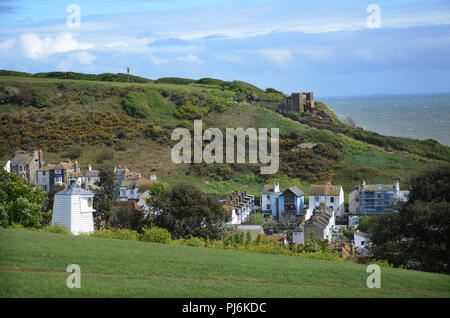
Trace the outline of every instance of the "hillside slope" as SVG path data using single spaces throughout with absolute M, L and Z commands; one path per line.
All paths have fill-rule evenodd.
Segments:
M 43 149 L 45 162 L 56 163 L 67 157 L 78 160 L 85 169 L 90 162 L 95 168 L 104 163 L 122 164 L 139 171 L 145 175 L 156 174 L 160 180 L 173 184 L 182 181 L 197 185 L 206 192 L 223 195 L 247 185 L 250 193 L 260 194 L 263 184 L 279 180 L 282 188 L 295 184 L 307 193 L 311 183 L 331 181 L 336 184 L 342 184 L 347 193 L 364 178 L 369 183 L 391 183 L 397 177 L 405 188 L 408 177 L 414 172 L 436 162 L 433 153 L 442 159 L 449 160 L 450 147 L 402 139 L 414 151 L 423 155 L 395 152 L 390 148 L 394 142 L 386 137 L 373 135 L 362 131 L 347 133 L 342 123 L 338 123 L 329 129 L 317 129 L 307 117 L 306 124 L 282 116 L 260 104 L 274 103 L 282 97 L 282 93 L 272 89 L 262 90 L 244 82 L 228 82 L 212 79 L 191 80 L 167 78 L 143 83 L 114 82 L 49 78 L 42 75 L 36 76 L 0 76 L 0 160 L 5 163 L 17 149 L 31 150 L 38 147 Z M 260 176 L 258 167 L 243 164 L 225 165 L 177 165 L 172 162 L 170 156 L 171 147 L 170 134 L 175 127 L 186 127 L 192 129 L 193 119 L 203 119 L 203 127 L 280 128 L 281 139 L 280 152 L 280 169 L 277 175 Z M 315 143 L 314 149 L 302 151 L 293 151 L 296 145 L 303 142 Z M 381 148 L 384 142 L 391 146 Z M 320 104 L 322 110 L 326 109 L 326 105 Z M 359 140 L 370 142 L 375 139 L 372 145 Z
M 115 240 L 19 230 L 0 230 L 0 297 L 450 297 L 450 276 L 381 267 L 381 289 L 370 289 L 366 287 L 366 266 L 351 263 L 252 253 Z M 66 280 L 69 274 L 64 272 L 69 264 L 78 264 L 81 270 L 81 289 L 70 289 L 66 287 Z

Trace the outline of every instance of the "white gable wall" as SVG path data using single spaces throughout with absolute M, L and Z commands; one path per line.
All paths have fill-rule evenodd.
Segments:
M 72 196 L 71 204 L 72 208 L 71 219 L 71 232 L 76 235 L 80 233 L 89 233 L 94 231 L 93 218 L 92 213 L 92 209 L 89 209 L 87 202 L 88 197 L 84 196 Z
M 71 204 L 71 196 L 67 195 L 55 195 L 54 200 L 54 204 L 52 214 L 52 226 L 56 224 L 56 223 L 60 225 L 65 227 L 70 230 L 71 224 L 70 210 Z
M 92 196 L 68 195 L 55 195 L 52 219 L 52 226 L 56 223 L 67 228 L 75 235 L 82 233 L 89 233 L 94 231 L 93 218 L 92 213 L 94 210 L 88 207 L 87 200 L 88 198 L 92 198 Z

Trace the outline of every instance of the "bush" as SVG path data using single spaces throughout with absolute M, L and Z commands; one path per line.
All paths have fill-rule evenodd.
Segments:
M 130 92 L 123 97 L 122 104 L 123 108 L 129 116 L 137 118 L 145 118 L 149 116 L 148 101 L 146 95 L 143 93 L 134 92 Z
M 151 229 L 147 231 L 142 235 L 141 240 L 147 242 L 152 242 L 156 243 L 169 244 L 171 241 L 171 234 L 165 229 L 157 227 L 152 227 Z
M 174 114 L 176 118 L 181 119 L 193 120 L 196 119 L 200 119 L 209 111 L 205 108 L 199 107 L 194 105 L 190 103 L 182 105 L 178 107 Z
M 52 225 L 54 226 L 48 225 L 39 230 L 41 232 L 46 232 L 64 234 L 69 235 L 73 234 L 64 226 L 62 226 L 56 223 L 56 224 Z
M 39 90 L 40 91 L 35 91 L 33 94 L 32 105 L 38 108 L 51 107 L 53 107 L 53 104 L 51 100 L 51 97 L 43 91 Z
M 74 145 L 67 151 L 66 156 L 69 158 L 73 160 L 79 158 L 81 156 L 82 152 L 83 151 L 81 147 L 77 145 Z
M 139 235 L 136 231 L 124 229 L 116 229 L 112 230 L 108 229 L 101 229 L 103 230 L 94 231 L 91 235 L 91 236 L 111 239 L 128 240 L 132 240 L 136 241 L 139 240 Z
M 190 239 L 185 240 L 185 244 L 188 246 L 195 247 L 205 247 L 205 241 L 199 238 L 195 237 L 191 237 Z

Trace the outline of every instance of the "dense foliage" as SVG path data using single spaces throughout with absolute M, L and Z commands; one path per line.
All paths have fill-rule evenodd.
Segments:
M 376 259 L 385 259 L 397 266 L 403 265 L 415 269 L 427 271 L 450 273 L 450 248 L 449 244 L 450 230 L 450 206 L 448 184 L 450 177 L 450 165 L 442 165 L 424 171 L 413 178 L 411 195 L 407 203 L 401 206 L 398 213 L 389 213 L 375 218 L 371 218 L 368 225 L 373 245 L 373 254 Z
M 218 200 L 214 197 L 203 193 L 194 186 L 180 184 L 175 186 L 164 195 L 152 196 L 153 205 L 158 207 L 160 211 L 154 218 L 154 225 L 165 228 L 171 233 L 174 238 L 187 238 L 192 236 L 215 239 L 221 237 L 224 229 L 224 223 L 229 217 Z
M 40 227 L 45 219 L 44 206 L 46 205 L 47 197 L 45 192 L 39 188 L 34 190 L 33 186 L 29 185 L 27 180 L 15 174 L 9 173 L 0 167 L 0 227 L 6 227 L 15 224 L 19 224 L 25 227 Z
M 104 216 L 105 226 L 108 227 L 113 220 L 114 206 L 117 200 L 118 186 L 116 182 L 116 178 L 113 166 L 105 165 L 100 168 L 99 180 L 96 185 L 98 188 L 94 189 L 95 194 L 94 201 L 94 208 L 96 212 Z

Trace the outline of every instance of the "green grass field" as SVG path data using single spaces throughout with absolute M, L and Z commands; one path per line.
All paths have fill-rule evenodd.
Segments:
M 370 289 L 366 287 L 366 266 L 347 262 L 339 262 L 231 251 L 115 240 L 19 230 L 0 230 L 0 297 L 450 297 L 450 276 L 381 267 L 381 289 Z M 65 271 L 69 264 L 78 264 L 81 269 L 81 289 L 69 289 L 66 285 L 66 279 L 70 274 Z

